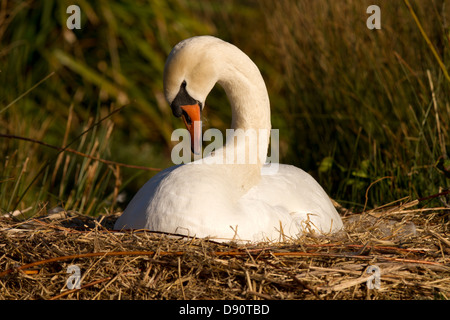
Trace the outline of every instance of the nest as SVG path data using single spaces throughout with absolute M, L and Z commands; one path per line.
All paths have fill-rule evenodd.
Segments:
M 118 215 L 109 215 L 93 218 L 65 211 L 19 222 L 10 217 L 0 217 L 0 299 L 231 299 L 236 300 L 269 299 L 450 299 L 450 269 L 449 212 L 448 208 L 423 209 L 411 209 L 416 203 L 410 202 L 403 205 L 370 211 L 359 214 L 342 213 L 346 230 L 332 236 L 306 234 L 298 239 L 286 239 L 282 242 L 239 245 L 234 243 L 218 243 L 210 240 L 171 236 L 148 231 L 118 232 L 111 229 Z

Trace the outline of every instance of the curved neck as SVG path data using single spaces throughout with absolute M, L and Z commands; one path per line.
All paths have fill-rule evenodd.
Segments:
M 262 166 L 266 160 L 271 126 L 270 117 L 270 103 L 266 87 L 260 71 L 250 58 L 237 48 L 231 45 L 221 52 L 221 58 L 224 63 L 217 81 L 224 89 L 230 102 L 232 111 L 232 122 L 231 126 L 234 131 L 232 136 L 227 137 L 227 141 L 222 149 L 229 164 L 230 156 L 229 151 L 232 147 L 234 160 L 231 165 L 225 165 L 223 170 L 232 176 L 234 181 L 244 193 L 259 182 Z
M 226 93 L 231 105 L 232 113 L 232 129 L 241 129 L 245 130 L 250 129 L 265 129 L 270 130 L 271 126 L 270 117 L 270 110 L 269 99 L 264 85 L 263 89 L 250 83 L 249 84 L 247 79 L 236 79 L 235 77 L 234 81 L 227 82 L 219 81 Z
M 236 47 L 229 44 L 220 54 L 223 64 L 218 76 L 218 82 L 224 89 L 230 102 L 232 111 L 232 129 L 266 129 L 270 130 L 271 126 L 270 117 L 270 105 L 268 93 L 265 84 L 264 80 L 258 68 L 248 56 Z

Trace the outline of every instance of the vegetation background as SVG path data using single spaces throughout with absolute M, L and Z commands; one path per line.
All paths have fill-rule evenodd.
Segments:
M 91 215 L 122 210 L 134 194 L 156 171 L 124 166 L 117 163 L 163 169 L 170 165 L 171 131 L 184 125 L 174 117 L 163 97 L 162 76 L 165 59 L 173 46 L 182 39 L 196 35 L 211 34 L 233 43 L 249 55 L 259 67 L 266 81 L 272 104 L 272 126 L 280 130 L 280 161 L 301 167 L 315 176 L 332 197 L 345 207 L 357 210 L 374 207 L 404 198 L 422 198 L 450 188 L 449 136 L 450 130 L 450 2 L 445 0 L 393 0 L 203 1 L 178 0 L 104 1 L 69 0 L 23 1 L 1 0 L 0 9 L 0 213 L 20 210 L 27 215 L 42 214 L 57 206 Z M 204 120 L 207 127 L 227 128 L 231 118 L 225 93 L 216 87 L 208 98 Z M 373 3 L 381 8 L 381 30 L 370 30 L 366 27 L 367 7 Z M 73 3 L 81 7 L 81 30 L 66 28 L 67 7 Z M 435 198 L 420 205 L 433 206 L 439 199 Z

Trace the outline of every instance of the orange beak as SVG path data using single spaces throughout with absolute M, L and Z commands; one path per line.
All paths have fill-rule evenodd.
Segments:
M 191 138 L 191 149 L 193 153 L 197 155 L 201 153 L 202 139 L 202 127 L 200 118 L 201 110 L 200 106 L 197 104 L 192 105 L 187 105 L 181 106 L 182 111 L 182 117 L 186 127 L 190 134 Z

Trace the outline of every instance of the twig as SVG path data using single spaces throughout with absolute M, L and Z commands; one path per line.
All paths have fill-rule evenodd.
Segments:
M 387 204 L 370 210 L 367 212 L 373 212 L 378 211 L 382 209 L 398 207 L 399 208 L 405 208 L 417 205 L 422 202 L 429 200 L 446 195 L 450 194 L 450 190 L 444 190 L 444 191 L 428 196 L 416 199 L 416 200 L 411 201 L 404 204 L 396 205 L 394 203 L 405 200 L 409 198 L 409 196 L 402 198 Z M 437 209 L 435 208 L 431 208 L 430 210 Z
M 185 292 L 184 291 L 184 287 L 182 282 L 181 267 L 181 260 L 179 256 L 178 258 L 178 270 L 179 282 L 181 289 L 184 301 L 185 300 L 186 300 Z
M 140 256 L 138 255 L 146 256 L 155 255 L 157 251 L 114 251 L 110 252 L 97 252 L 81 254 L 77 254 L 73 255 L 63 256 L 42 260 L 27 264 L 21 266 L 16 268 L 12 268 L 0 273 L 0 278 L 15 271 L 29 269 L 29 268 L 48 263 L 68 260 L 85 258 L 98 257 L 102 256 L 106 257 L 115 256 Z M 172 252 L 158 252 L 158 255 L 182 255 L 185 253 L 182 251 L 176 251 Z
M 312 293 L 316 298 L 320 299 L 317 292 L 316 292 L 315 288 L 313 288 L 306 283 L 306 282 L 301 280 L 295 275 L 289 271 L 288 270 L 284 270 L 290 278 L 304 289 Z M 267 264 L 275 268 L 276 269 L 284 269 L 282 268 L 281 268 L 268 261 L 266 261 Z
M 430 230 L 428 232 L 432 235 L 438 239 L 442 242 L 449 247 L 450 247 L 450 241 L 446 239 L 439 234 L 434 231 Z
M 383 180 L 388 178 L 393 179 L 393 177 L 391 176 L 386 176 L 381 178 L 380 178 L 374 181 L 370 184 L 366 190 L 365 195 L 365 202 L 363 210 L 363 212 L 365 211 L 368 201 L 368 193 L 371 187 L 375 184 Z
M 340 291 L 367 281 L 371 275 L 367 275 L 365 274 L 360 277 L 353 279 L 347 280 L 335 285 L 331 286 L 324 286 L 317 288 L 320 290 L 325 290 Z
M 250 296 L 255 296 L 268 300 L 276 300 L 275 298 L 267 294 L 264 294 L 259 292 L 248 290 L 247 289 L 246 294 Z
M 143 166 L 131 165 L 107 160 L 86 154 L 70 148 L 65 148 L 52 145 L 36 139 L 14 135 L 8 134 L 4 134 L 0 133 L 0 137 L 21 140 L 29 142 L 35 143 L 57 150 L 61 152 L 68 152 L 97 161 L 110 165 L 125 167 L 135 169 L 151 171 L 161 171 L 161 169 L 159 168 L 147 167 Z
M 114 278 L 108 277 L 111 278 L 109 282 L 94 296 L 92 300 L 96 300 L 104 290 L 120 277 L 121 273 L 117 274 L 113 277 Z
M 61 298 L 72 293 L 77 292 L 81 290 L 95 285 L 103 282 L 108 281 L 112 279 L 112 277 L 105 277 L 107 278 L 100 279 L 87 284 L 82 286 L 78 289 L 73 289 L 65 291 L 64 292 L 49 299 L 50 300 L 56 300 Z

